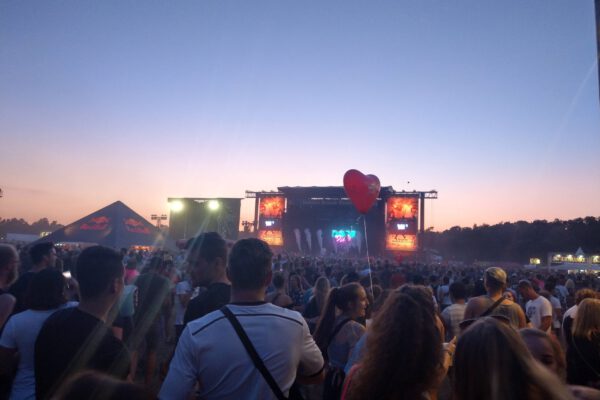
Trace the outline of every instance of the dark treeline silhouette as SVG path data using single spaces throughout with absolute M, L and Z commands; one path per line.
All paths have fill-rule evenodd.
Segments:
M 0 219 L 0 238 L 5 237 L 7 233 L 30 234 L 38 234 L 41 232 L 52 232 L 64 226 L 55 221 L 50 222 L 47 218 L 42 218 L 30 224 L 23 219 L 12 218 L 10 219 Z
M 556 219 L 554 221 L 538 220 L 532 222 L 520 221 L 512 223 L 502 223 L 494 225 L 476 225 L 471 228 L 463 228 L 456 226 L 442 232 L 427 231 L 422 239 L 425 247 L 437 250 L 446 259 L 454 259 L 469 262 L 477 260 L 498 261 L 512 261 L 526 263 L 532 257 L 540 258 L 545 265 L 548 252 L 575 252 L 579 246 L 587 253 L 597 253 L 600 249 L 600 218 L 592 217 L 587 217 L 564 221 Z

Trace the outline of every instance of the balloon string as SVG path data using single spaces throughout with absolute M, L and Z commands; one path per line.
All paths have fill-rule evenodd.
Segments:
M 368 270 L 370 282 L 370 292 L 372 296 L 374 296 L 373 291 L 373 285 L 371 267 L 368 242 L 367 232 L 366 219 L 366 215 L 363 215 L 363 221 L 364 231 L 365 241 L 366 251 L 368 266 Z

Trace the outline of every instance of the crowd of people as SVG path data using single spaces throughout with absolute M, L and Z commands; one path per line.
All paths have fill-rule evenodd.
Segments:
M 505 269 L 494 267 L 427 265 L 382 259 L 304 257 L 285 253 L 275 254 L 264 241 L 244 238 L 233 244 L 211 231 L 189 240 L 184 252 L 114 249 L 98 246 L 68 249 L 44 242 L 20 249 L 0 243 L 0 399 L 278 399 L 469 399 L 600 399 L 600 280 L 593 274 L 565 274 L 545 270 Z

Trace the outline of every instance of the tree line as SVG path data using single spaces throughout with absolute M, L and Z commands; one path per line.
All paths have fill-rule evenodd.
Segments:
M 557 252 L 574 253 L 580 246 L 587 253 L 600 254 L 600 218 L 590 216 L 566 221 L 557 219 L 550 221 L 545 220 L 506 222 L 493 225 L 475 225 L 471 227 L 453 227 L 442 232 L 436 232 L 430 228 L 420 237 L 424 248 L 437 250 L 445 259 L 471 262 L 476 260 L 485 261 L 511 261 L 526 263 L 532 257 L 540 258 L 545 264 L 548 252 Z M 46 218 L 42 218 L 30 224 L 22 218 L 0 219 L 0 238 L 5 237 L 7 233 L 36 234 L 54 231 L 64 226 L 55 221 L 50 221 Z
M 30 234 L 38 235 L 42 232 L 52 232 L 64 226 L 55 221 L 49 221 L 48 218 L 42 218 L 30 224 L 22 218 L 16 218 L 4 219 L 0 218 L 0 237 L 5 237 L 7 233 Z
M 437 250 L 446 259 L 453 259 L 471 262 L 476 260 L 485 261 L 511 261 L 525 263 L 532 257 L 540 258 L 544 265 L 549 252 L 558 252 L 573 253 L 580 247 L 588 254 L 600 254 L 600 219 L 592 216 L 565 221 L 557 219 L 553 221 L 537 220 L 532 222 L 520 221 L 512 223 L 508 222 L 491 225 L 475 225 L 471 227 L 462 227 L 456 226 L 441 232 L 435 232 L 431 229 L 426 231 L 421 239 L 425 248 Z

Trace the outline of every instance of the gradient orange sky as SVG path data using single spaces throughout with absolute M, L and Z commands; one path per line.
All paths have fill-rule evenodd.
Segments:
M 341 185 L 344 172 L 352 167 L 378 176 L 382 184 L 400 190 L 439 190 L 439 199 L 427 203 L 426 226 L 436 229 L 506 221 L 600 216 L 600 116 L 593 2 L 516 1 L 435 3 L 384 1 L 375 8 L 369 1 L 327 1 L 301 5 L 283 2 L 204 2 L 178 1 L 167 4 L 127 4 L 122 2 L 0 3 L 0 185 L 5 195 L 0 200 L 0 218 L 19 217 L 31 221 L 44 217 L 66 224 L 119 199 L 147 218 L 156 213 L 168 213 L 167 197 L 244 197 L 244 190 L 275 190 L 279 186 Z M 253 200 L 243 200 L 242 219 L 253 219 Z

